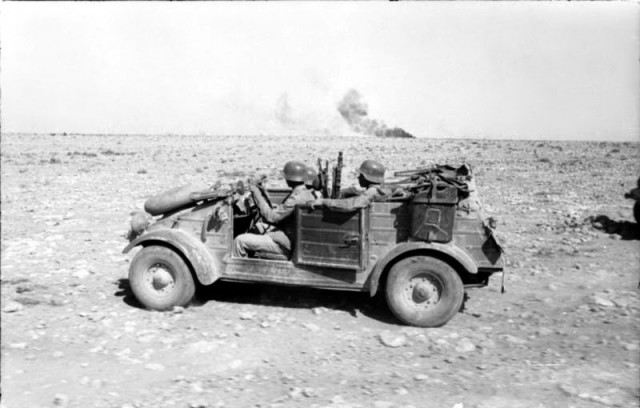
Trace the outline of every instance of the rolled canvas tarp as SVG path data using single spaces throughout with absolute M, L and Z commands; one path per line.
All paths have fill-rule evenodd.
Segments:
M 144 208 L 146 212 L 154 216 L 163 214 L 185 206 L 194 202 L 190 197 L 192 193 L 205 191 L 210 187 L 205 184 L 188 184 L 182 186 L 176 187 L 151 197 L 147 199 L 144 205 Z

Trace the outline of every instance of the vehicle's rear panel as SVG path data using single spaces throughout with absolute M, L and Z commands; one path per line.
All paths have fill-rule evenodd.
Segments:
M 480 213 L 476 211 L 469 212 L 462 210 L 457 210 L 453 230 L 453 240 L 457 245 L 465 250 L 474 259 L 480 270 L 501 270 L 504 265 L 501 248 L 489 227 L 482 221 Z

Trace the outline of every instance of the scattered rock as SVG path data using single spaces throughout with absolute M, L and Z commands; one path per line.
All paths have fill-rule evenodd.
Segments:
M 239 314 L 239 318 L 242 320 L 252 320 L 256 315 L 256 313 L 254 312 L 242 312 Z
M 615 305 L 613 302 L 608 299 L 605 298 L 600 295 L 593 295 L 591 299 L 591 303 L 598 306 L 607 307 L 614 307 Z
M 33 306 L 41 304 L 46 302 L 47 301 L 42 298 L 34 296 L 21 296 L 14 298 L 15 302 L 11 302 L 13 303 L 17 302 L 24 306 Z
M 541 327 L 535 332 L 538 336 L 545 337 L 550 335 L 553 334 L 554 331 L 553 330 L 546 327 Z
M 469 339 L 465 338 L 463 338 L 458 342 L 456 347 L 455 350 L 460 353 L 466 353 L 471 352 L 476 350 L 476 346 Z
M 236 369 L 241 367 L 243 365 L 243 361 L 241 360 L 233 360 L 230 364 L 229 362 L 229 367 L 232 369 Z
M 526 344 L 527 342 L 527 340 L 511 335 L 505 334 L 501 336 L 504 340 L 510 343 L 519 345 Z
M 313 314 L 318 315 L 319 315 L 328 311 L 328 309 L 324 307 L 316 307 L 312 309 Z
M 406 346 L 408 342 L 407 338 L 404 334 L 400 334 L 394 333 L 388 331 L 384 331 L 378 335 L 379 340 L 384 346 L 392 348 L 396 348 Z
M 292 387 L 289 392 L 288 395 L 288 397 L 292 399 L 296 399 L 301 398 L 303 394 L 303 390 L 300 388 L 296 387 Z
M 203 354 L 210 353 L 218 349 L 219 345 L 217 342 L 201 341 L 189 344 L 186 349 L 186 352 L 190 354 Z
M 59 393 L 57 394 L 56 394 L 53 401 L 54 405 L 59 406 L 66 406 L 69 400 L 68 396 L 64 394 Z
M 89 272 L 86 270 L 81 270 L 73 273 L 72 276 L 79 279 L 84 279 L 90 276 L 90 272 Z
M 17 302 L 11 301 L 9 301 L 4 307 L 3 309 L 2 309 L 4 313 L 12 313 L 20 311 L 24 308 L 23 304 Z
M 145 365 L 145 368 L 152 371 L 164 371 L 165 369 L 164 365 L 157 363 L 150 363 Z
M 566 384 L 559 384 L 558 387 L 566 396 L 578 396 L 579 394 L 579 390 L 574 386 Z
M 27 343 L 23 342 L 19 343 L 10 343 L 9 346 L 10 348 L 15 349 L 24 349 L 27 347 Z

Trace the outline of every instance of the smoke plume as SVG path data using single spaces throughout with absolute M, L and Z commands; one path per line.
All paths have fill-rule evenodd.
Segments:
M 338 104 L 338 111 L 347 122 L 353 131 L 369 135 L 381 137 L 406 138 L 413 138 L 414 136 L 400 128 L 396 127 L 390 128 L 383 122 L 368 117 L 368 105 L 363 100 L 359 92 L 354 89 L 350 89 Z

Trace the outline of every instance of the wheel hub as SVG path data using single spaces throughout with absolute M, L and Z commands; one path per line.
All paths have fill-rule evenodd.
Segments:
M 413 278 L 406 287 L 405 291 L 406 301 L 414 307 L 421 309 L 430 309 L 438 303 L 440 299 L 440 290 L 438 285 L 430 280 L 428 276 L 421 275 Z
M 420 282 L 414 287 L 413 294 L 415 301 L 422 302 L 427 301 L 435 296 L 437 296 L 437 292 L 433 285 L 429 283 L 425 282 Z
M 150 283 L 154 290 L 162 292 L 167 290 L 171 288 L 174 284 L 174 279 L 172 273 L 168 270 L 160 265 L 156 265 L 149 270 Z

